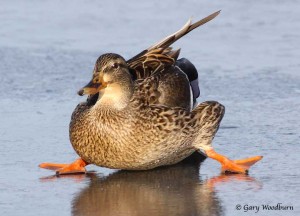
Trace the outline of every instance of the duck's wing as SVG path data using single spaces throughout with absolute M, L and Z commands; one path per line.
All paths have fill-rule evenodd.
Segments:
M 176 50 L 172 50 L 170 46 L 179 39 L 194 29 L 208 22 L 216 17 L 221 11 L 218 11 L 194 23 L 192 23 L 190 18 L 188 21 L 183 27 L 176 32 L 170 35 L 146 49 L 127 61 L 127 63 L 133 76 L 137 79 L 144 79 L 150 76 L 155 73 L 163 71 L 164 68 L 174 64 L 178 57 L 181 49 Z
M 160 74 L 155 75 L 157 76 L 150 76 L 144 79 L 139 79 L 135 81 L 134 90 L 134 94 L 132 98 L 132 102 L 135 101 L 135 104 L 139 106 L 141 106 L 153 104 L 157 104 L 159 100 L 160 94 L 160 92 L 158 90 L 159 81 L 160 77 Z

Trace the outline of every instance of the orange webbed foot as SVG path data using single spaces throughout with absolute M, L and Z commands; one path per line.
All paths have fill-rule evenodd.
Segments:
M 49 163 L 42 163 L 38 166 L 41 168 L 48 169 L 56 171 L 56 175 L 69 174 L 73 174 L 86 173 L 86 171 L 85 166 L 89 164 L 82 159 L 80 158 L 78 159 L 72 163 L 68 164 Z
M 208 155 L 207 156 L 220 162 L 222 166 L 222 172 L 224 173 L 228 172 L 233 173 L 237 173 L 248 174 L 248 171 L 250 167 L 263 158 L 262 156 L 257 156 L 239 160 L 231 160 L 228 158 L 220 154 L 216 153 L 213 149 L 210 149 L 204 152 Z

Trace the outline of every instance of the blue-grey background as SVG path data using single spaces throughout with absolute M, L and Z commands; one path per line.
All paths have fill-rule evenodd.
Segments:
M 42 1 L 0 0 L 0 180 L 0 215 L 233 215 L 300 215 L 300 184 L 299 180 L 300 100 L 300 0 L 220 1 L 199 0 L 189 1 L 176 0 L 156 1 L 142 1 L 50 0 Z M 68 126 L 73 109 L 83 99 L 75 94 L 90 78 L 95 60 L 104 52 L 116 52 L 128 59 L 150 45 L 180 28 L 191 15 L 195 21 L 221 9 L 221 13 L 216 19 L 194 31 L 172 46 L 182 48 L 181 55 L 190 59 L 199 70 L 201 93 L 200 102 L 206 100 L 217 100 L 226 106 L 226 113 L 214 143 L 215 150 L 234 159 L 263 154 L 265 158 L 251 169 L 249 177 L 238 176 L 220 177 L 219 163 L 209 159 L 203 162 L 199 173 L 192 168 L 175 168 L 143 173 L 124 173 L 92 166 L 86 168 L 96 174 L 76 176 L 64 178 L 51 178 L 52 172 L 37 168 L 40 162 L 70 162 L 77 158 L 69 142 Z M 293 206 L 294 210 L 282 211 L 250 210 L 246 213 L 245 206 L 277 205 L 278 204 Z M 242 210 L 235 210 L 238 203 L 242 206 Z M 216 178 L 218 183 L 210 184 Z

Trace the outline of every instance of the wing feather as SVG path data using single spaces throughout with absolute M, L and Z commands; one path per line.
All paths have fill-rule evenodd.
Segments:
M 158 72 L 159 71 L 163 71 L 164 68 L 174 64 L 178 57 L 180 52 L 180 49 L 174 51 L 170 46 L 179 39 L 193 30 L 198 27 L 210 21 L 216 17 L 221 11 L 218 11 L 194 23 L 192 23 L 190 18 L 188 21 L 183 27 L 174 33 L 166 37 L 160 41 L 150 46 L 148 49 L 144 50 L 132 58 L 127 61 L 127 63 L 132 72 L 136 74 L 133 75 L 138 79 L 144 79 Z

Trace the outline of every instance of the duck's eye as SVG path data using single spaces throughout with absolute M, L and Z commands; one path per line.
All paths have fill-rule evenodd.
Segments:
M 112 66 L 112 68 L 116 69 L 119 68 L 119 64 L 117 63 L 113 63 Z

